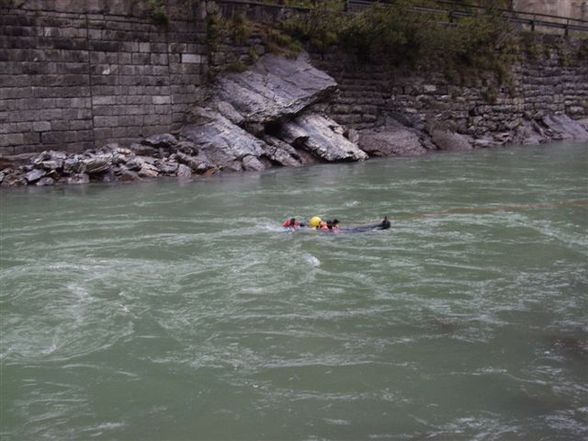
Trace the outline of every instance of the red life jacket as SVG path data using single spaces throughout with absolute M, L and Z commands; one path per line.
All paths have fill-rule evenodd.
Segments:
M 282 223 L 284 224 L 282 224 L 284 228 L 295 228 L 295 229 L 300 227 L 300 223 L 297 221 L 296 220 L 293 224 L 291 221 L 291 219 L 287 219 L 287 220 Z

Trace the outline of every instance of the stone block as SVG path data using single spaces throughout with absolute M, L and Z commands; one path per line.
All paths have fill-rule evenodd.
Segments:
M 41 139 L 40 133 L 36 132 L 27 132 L 23 133 L 23 144 L 36 144 L 40 143 Z
M 181 61 L 182 63 L 195 64 L 199 64 L 203 63 L 203 56 L 198 54 L 194 54 L 184 53 L 181 56 Z
M 118 55 L 118 64 L 132 64 L 132 53 L 126 52 L 119 52 Z
M 114 127 L 118 126 L 118 119 L 117 117 L 107 116 L 95 116 L 93 119 L 94 123 L 94 127 L 98 128 L 105 127 Z
M 159 105 L 170 104 L 171 102 L 171 97 L 169 96 L 153 96 L 152 99 L 154 105 Z
M 38 112 L 38 118 L 41 120 L 45 120 L 49 121 L 52 120 L 59 120 L 63 119 L 63 110 L 61 109 L 43 109 Z
M 168 63 L 168 58 L 167 54 L 158 54 L 152 53 L 151 56 L 150 63 L 156 65 L 167 65 Z
M 143 116 L 141 115 L 126 115 L 118 118 L 118 125 L 121 126 L 129 127 L 134 126 L 142 126 L 143 124 Z
M 116 100 L 116 98 L 117 97 L 109 95 L 111 96 L 93 96 L 92 99 L 92 104 L 93 106 L 104 105 L 111 105 L 115 104 Z
M 48 121 L 36 121 L 34 122 L 33 123 L 33 131 L 37 132 L 41 132 L 50 131 L 52 128 L 51 123 Z
M 142 65 L 150 64 L 151 56 L 150 54 L 146 53 L 133 53 L 132 56 L 132 63 L 135 64 L 144 64 Z
M 0 135 L 0 147 L 2 147 L 14 145 L 20 145 L 24 143 L 24 135 L 21 133 L 16 134 L 12 133 L 14 134 L 8 134 Z

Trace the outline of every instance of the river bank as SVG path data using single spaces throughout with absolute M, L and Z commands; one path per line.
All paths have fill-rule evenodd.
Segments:
M 33 154 L 0 156 L 0 186 L 7 187 L 31 185 L 42 186 L 96 182 L 130 182 L 161 177 L 177 177 L 183 179 L 226 172 L 260 171 L 275 167 L 296 167 L 322 163 L 331 163 L 367 160 L 371 157 L 414 156 L 436 151 L 463 151 L 516 144 L 530 145 L 562 140 L 588 141 L 587 120 L 577 121 L 560 112 L 537 115 L 533 118 L 521 118 L 506 131 L 502 128 L 497 134 L 485 129 L 476 137 L 476 130 L 461 134 L 458 127 L 431 118 L 426 124 L 415 124 L 391 112 L 381 114 L 379 120 L 363 126 L 336 122 L 345 119 L 333 111 L 341 108 L 340 86 L 331 75 L 313 66 L 308 55 L 304 53 L 293 59 L 267 53 L 245 72 L 220 75 L 201 104 L 192 108 L 190 122 L 173 134 L 165 133 L 144 138 L 141 142 L 125 145 L 110 143 L 99 148 L 73 153 L 56 150 Z

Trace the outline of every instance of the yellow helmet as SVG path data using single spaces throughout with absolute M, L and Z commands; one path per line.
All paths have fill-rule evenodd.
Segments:
M 316 216 L 315 216 L 310 219 L 309 223 L 311 227 L 318 228 L 320 225 L 322 221 L 320 217 Z

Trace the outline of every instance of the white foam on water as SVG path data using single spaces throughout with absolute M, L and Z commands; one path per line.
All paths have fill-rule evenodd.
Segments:
M 320 261 L 317 257 L 310 254 L 304 254 L 303 257 L 304 261 L 312 267 L 315 268 L 317 268 L 321 266 L 321 262 Z

